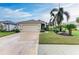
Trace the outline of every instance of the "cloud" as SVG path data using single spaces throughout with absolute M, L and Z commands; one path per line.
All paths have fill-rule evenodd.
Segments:
M 61 7 L 65 8 L 64 9 L 64 11 L 68 11 L 70 15 L 69 23 L 70 22 L 75 21 L 78 16 L 79 18 L 79 4 L 69 3 L 71 4 L 67 3 L 64 3 L 66 4 L 61 4 Z M 50 9 L 45 9 L 44 11 L 44 9 L 40 11 L 40 13 L 41 19 L 48 22 L 50 18 L 50 12 L 52 7 L 48 8 Z M 65 16 L 64 17 L 64 22 L 68 22 L 65 20 L 67 20 Z M 54 7 L 59 7 L 57 6 L 56 6 Z
M 45 11 L 41 10 L 40 12 L 37 12 L 33 14 L 34 15 L 27 19 L 33 19 L 38 20 L 39 19 L 44 21 L 49 22 L 50 18 L 50 11 L 48 10 L 43 10 Z
M 71 4 L 71 5 L 63 9 L 69 12 L 70 16 L 70 21 L 75 21 L 78 16 L 79 18 L 79 4 Z
M 13 9 L 8 8 L 0 7 L 0 20 L 9 20 L 18 21 L 22 19 L 23 18 L 25 18 L 28 19 L 26 18 L 33 15 L 27 12 L 25 12 L 24 13 L 23 8 L 13 10 Z
M 52 8 L 52 6 L 50 5 L 51 7 L 49 7 L 45 6 L 47 7 L 42 7 L 37 9 L 33 11 L 33 17 L 32 15 L 31 19 L 34 19 L 38 20 L 39 19 L 44 21 L 49 22 L 50 18 L 50 12 Z
M 55 6 L 53 6 L 53 4 L 50 4 L 50 6 L 49 7 L 41 7 L 41 8 L 34 10 L 34 13 L 32 19 L 40 19 L 46 21 L 46 22 L 49 22 L 50 19 L 50 12 L 53 8 L 58 8 L 59 7 L 58 4 L 54 4 Z M 76 11 L 77 13 L 75 13 L 75 11 L 73 9 L 75 8 L 73 7 L 75 4 L 69 4 L 69 3 L 65 4 L 63 3 L 63 4 L 60 4 L 62 8 L 63 7 L 65 11 L 68 11 L 71 17 L 69 18 L 73 20 L 70 20 L 70 21 L 73 21 L 75 19 L 75 17 L 73 17 L 74 14 L 76 16 L 78 14 L 78 11 Z M 65 21 L 64 22 L 66 22 L 66 16 L 65 19 L 64 19 Z M 73 10 L 73 11 L 70 11 L 70 10 Z M 71 7 L 72 6 L 72 8 Z M 78 7 L 77 7 L 78 8 Z M 73 8 L 73 9 L 72 8 Z M 74 12 L 73 11 L 74 11 Z M 73 12 L 73 13 L 72 12 Z
M 58 4 L 54 4 L 57 6 L 51 7 L 53 6 L 47 7 L 42 7 L 38 9 L 37 9 L 33 12 L 33 16 L 30 18 L 35 19 L 39 19 L 49 22 L 50 18 L 50 13 L 51 9 L 56 8 L 58 8 Z M 75 21 L 76 19 L 79 15 L 79 4 L 69 3 L 71 4 L 67 3 L 63 4 L 65 3 L 59 5 L 62 5 L 60 6 L 64 8 L 64 11 L 68 11 L 70 15 L 70 17 L 69 21 L 72 22 L 70 21 Z M 65 20 L 67 20 L 65 16 L 64 17 L 64 21 L 62 22 L 68 22 Z
M 74 5 L 73 3 L 64 3 L 60 4 L 60 7 L 67 8 Z
M 28 13 L 31 11 L 26 12 L 28 11 L 25 12 L 24 9 L 26 8 L 14 9 L 8 8 L 0 7 L 0 20 L 6 20 L 19 21 L 28 20 L 33 19 L 38 20 L 39 19 L 49 22 L 50 18 L 50 11 L 54 8 L 58 8 L 58 4 L 54 4 L 54 7 L 53 4 L 50 4 L 43 6 L 41 4 L 40 8 L 33 10 L 32 9 L 32 13 Z M 77 19 L 75 18 L 79 16 L 79 4 L 72 4 L 66 3 L 68 4 L 61 4 L 61 7 L 63 7 L 65 11 L 68 11 L 70 15 L 70 21 L 74 21 Z M 66 22 L 66 18 L 65 16 L 65 20 Z

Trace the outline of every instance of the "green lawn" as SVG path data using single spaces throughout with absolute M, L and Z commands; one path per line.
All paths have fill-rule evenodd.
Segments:
M 40 37 L 39 43 L 42 44 L 79 44 L 79 31 L 73 31 L 73 34 L 72 32 L 73 36 L 64 36 L 56 34 L 53 32 L 41 32 L 40 35 L 39 39 Z
M 12 34 L 14 34 L 14 32 L 0 32 L 0 37 L 6 36 Z

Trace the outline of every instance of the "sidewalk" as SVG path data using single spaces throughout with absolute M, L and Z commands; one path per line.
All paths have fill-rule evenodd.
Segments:
M 79 55 L 79 45 L 61 45 L 49 44 L 41 44 L 40 43 L 39 48 L 38 54 L 41 55 Z

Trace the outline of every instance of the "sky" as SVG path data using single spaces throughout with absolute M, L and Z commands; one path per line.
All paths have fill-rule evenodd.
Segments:
M 59 4 L 57 3 L 0 3 L 0 21 L 5 20 L 10 20 L 14 22 L 25 21 L 34 19 L 35 20 L 42 20 L 48 22 L 49 22 L 50 18 L 50 11 L 54 8 L 59 8 Z M 70 17 L 69 21 L 75 21 L 78 16 L 79 18 L 79 4 L 75 4 L 69 3 L 71 4 L 67 3 L 61 3 L 60 6 L 61 7 L 65 8 L 64 9 L 64 11 L 68 11 L 70 15 Z M 64 21 L 62 22 L 66 22 L 66 18 L 64 15 Z

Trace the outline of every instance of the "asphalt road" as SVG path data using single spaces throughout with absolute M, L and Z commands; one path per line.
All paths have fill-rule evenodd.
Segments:
M 0 55 L 4 55 L 13 54 L 18 54 L 19 51 L 17 50 L 20 48 L 18 42 L 20 39 L 20 33 L 16 34 L 15 34 L 7 36 L 0 38 Z

